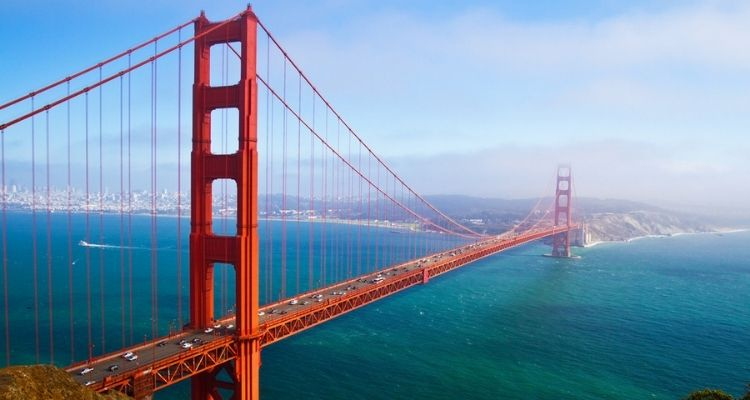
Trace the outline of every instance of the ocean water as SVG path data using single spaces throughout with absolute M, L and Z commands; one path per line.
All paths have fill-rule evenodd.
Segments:
M 270 346 L 262 352 L 261 392 L 263 399 L 679 399 L 696 388 L 717 387 L 738 395 L 750 380 L 750 232 L 719 235 L 705 234 L 646 239 L 573 250 L 582 258 L 564 261 L 541 256 L 550 250 L 544 243 L 532 243 L 475 263 Z M 17 255 L 11 263 L 10 315 L 13 363 L 34 362 L 33 289 L 28 282 L 30 259 Z M 165 321 L 175 317 L 176 300 L 175 277 L 167 266 L 174 256 L 174 236 L 168 236 L 175 219 L 160 219 L 159 284 L 160 324 L 166 329 Z M 67 335 L 67 268 L 53 269 L 54 299 L 63 306 L 55 315 L 56 363 L 65 364 L 69 339 Z M 142 290 L 149 291 L 149 251 L 137 249 L 135 278 Z M 136 338 L 150 331 L 148 295 L 136 305 Z M 30 243 L 21 240 L 29 227 L 15 221 L 10 251 L 29 255 Z M 87 319 L 76 310 L 76 352 L 85 352 Z M 107 347 L 120 344 L 119 310 L 107 323 Z M 189 385 L 181 384 L 157 394 L 156 399 L 182 399 L 188 396 Z M 105 292 L 117 291 L 119 266 L 115 261 L 105 272 Z M 149 248 L 148 217 L 137 221 L 144 237 L 132 247 Z M 94 319 L 93 336 L 99 348 L 98 305 L 91 306 Z M 61 232 L 53 232 L 53 244 L 66 249 L 64 223 Z M 120 248 L 104 249 L 104 258 L 119 261 Z M 42 324 L 41 359 L 48 351 L 46 325 Z M 104 243 L 118 242 L 118 232 L 104 232 Z M 95 295 L 100 279 L 95 273 L 91 282 Z M 399 234 L 384 232 L 390 240 L 399 241 Z M 118 311 L 118 299 L 104 305 Z M 46 281 L 42 275 L 40 287 L 46 293 Z M 46 269 L 46 258 L 40 258 L 37 263 Z M 98 261 L 99 248 L 89 255 Z M 60 258 L 67 259 L 67 253 L 57 249 Z M 77 246 L 75 258 L 85 256 Z M 92 271 L 100 267 L 92 260 Z M 48 310 L 40 304 L 41 315 Z
M 531 244 L 484 260 L 432 280 L 429 284 L 405 291 L 265 349 L 262 354 L 261 393 L 264 399 L 663 399 L 679 399 L 696 388 L 717 387 L 739 395 L 750 380 L 750 232 L 720 235 L 706 234 L 647 239 L 574 250 L 582 259 L 558 260 L 540 256 L 549 250 L 545 244 Z M 182 398 L 187 393 L 184 386 L 158 398 Z
M 189 291 L 189 222 L 188 218 L 158 217 L 153 224 L 149 216 L 77 214 L 51 213 L 48 229 L 46 212 L 41 211 L 33 215 L 28 212 L 6 212 L 7 297 L 9 334 L 4 334 L 5 316 L 0 312 L 0 364 L 9 357 L 11 364 L 53 363 L 62 366 L 87 359 L 89 352 L 96 355 L 114 351 L 124 346 L 151 339 L 155 334 L 162 337 L 187 322 Z M 307 223 L 290 221 L 259 221 L 260 251 L 260 303 L 265 304 L 309 290 L 438 250 L 457 247 L 466 240 L 430 233 L 419 233 L 401 229 L 327 223 Z M 215 267 L 215 314 L 217 318 L 232 313 L 235 294 L 234 273 L 231 266 L 218 263 Z M 233 234 L 232 220 L 215 219 L 214 232 Z M 284 234 L 288 240 L 284 257 L 281 243 Z M 6 337 L 10 338 L 10 353 L 5 350 Z M 286 278 L 282 284 L 282 266 L 286 266 Z M 0 300 L 0 310 L 5 311 L 4 295 Z

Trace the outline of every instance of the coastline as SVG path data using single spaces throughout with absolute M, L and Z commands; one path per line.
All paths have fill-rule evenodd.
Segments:
M 597 246 L 601 244 L 629 243 L 643 239 L 656 238 L 666 238 L 689 235 L 718 234 L 727 234 L 749 232 L 750 228 L 721 228 L 717 230 L 693 232 L 678 232 L 670 234 L 653 234 L 638 236 L 622 240 L 607 240 L 597 241 L 585 244 L 582 248 L 589 248 Z

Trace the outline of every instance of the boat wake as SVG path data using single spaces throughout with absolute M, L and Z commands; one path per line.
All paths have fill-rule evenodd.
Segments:
M 82 247 L 94 248 L 111 249 L 135 249 L 133 250 L 146 249 L 142 247 L 122 246 L 116 245 L 100 244 L 90 243 L 83 240 L 80 240 L 78 244 Z

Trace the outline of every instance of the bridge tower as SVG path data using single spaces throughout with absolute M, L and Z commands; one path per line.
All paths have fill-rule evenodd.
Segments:
M 236 282 L 236 360 L 192 377 L 192 398 L 196 400 L 220 399 L 219 388 L 234 390 L 233 399 L 251 400 L 259 398 L 260 345 L 258 335 L 259 279 L 257 186 L 258 182 L 256 49 L 257 19 L 249 6 L 245 13 L 235 20 L 220 26 L 207 20 L 203 12 L 195 23 L 195 36 L 203 35 L 195 39 L 195 62 L 193 96 L 193 142 L 191 158 L 191 222 L 190 245 L 190 327 L 196 329 L 205 328 L 214 322 L 214 263 L 222 263 L 234 266 Z M 237 189 L 237 226 L 235 236 L 223 236 L 215 234 L 212 229 L 212 182 L 218 179 L 230 179 L 235 181 Z M 229 86 L 210 86 L 210 53 L 212 45 L 239 43 L 241 58 L 239 83 Z M 211 111 L 224 108 L 237 108 L 239 116 L 238 150 L 231 154 L 214 154 L 211 150 Z M 226 382 L 219 380 L 221 370 L 225 370 L 233 382 Z
M 571 218 L 572 182 L 571 169 L 570 165 L 563 164 L 558 166 L 557 175 L 555 201 L 554 226 L 564 226 L 569 228 L 571 224 Z M 571 257 L 570 246 L 570 230 L 566 231 L 553 236 L 552 253 L 552 257 Z

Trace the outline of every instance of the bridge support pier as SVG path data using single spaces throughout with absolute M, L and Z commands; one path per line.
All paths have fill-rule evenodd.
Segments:
M 257 18 L 249 7 L 240 17 L 226 23 L 210 23 L 202 13 L 195 23 L 195 73 L 193 91 L 193 145 L 191 157 L 191 226 L 190 249 L 190 326 L 194 329 L 204 329 L 214 322 L 214 263 L 230 264 L 234 267 L 236 282 L 236 320 L 235 343 L 237 354 L 234 361 L 192 377 L 192 400 L 222 399 L 222 392 L 232 391 L 232 400 L 258 400 L 259 394 L 260 345 L 257 338 L 259 298 L 258 214 L 257 91 L 256 68 L 257 46 Z M 212 183 L 219 179 L 230 179 L 235 181 L 237 189 L 237 226 L 235 236 L 216 235 L 212 229 Z M 211 111 L 225 108 L 237 108 L 239 116 L 238 151 L 230 154 L 214 154 L 211 150 Z M 210 85 L 211 47 L 215 45 L 227 45 L 238 41 L 240 50 L 240 78 L 238 83 L 230 86 L 216 87 Z M 224 369 L 230 376 L 232 383 L 217 380 L 217 376 Z
M 427 268 L 426 267 L 422 269 L 423 274 L 422 281 L 423 284 L 427 284 L 429 281 L 429 272 Z
M 571 258 L 570 243 L 571 209 L 571 194 L 572 190 L 571 185 L 572 184 L 571 169 L 570 165 L 558 165 L 556 186 L 554 226 L 566 226 L 568 229 L 553 236 L 552 251 L 551 256 L 563 258 Z

